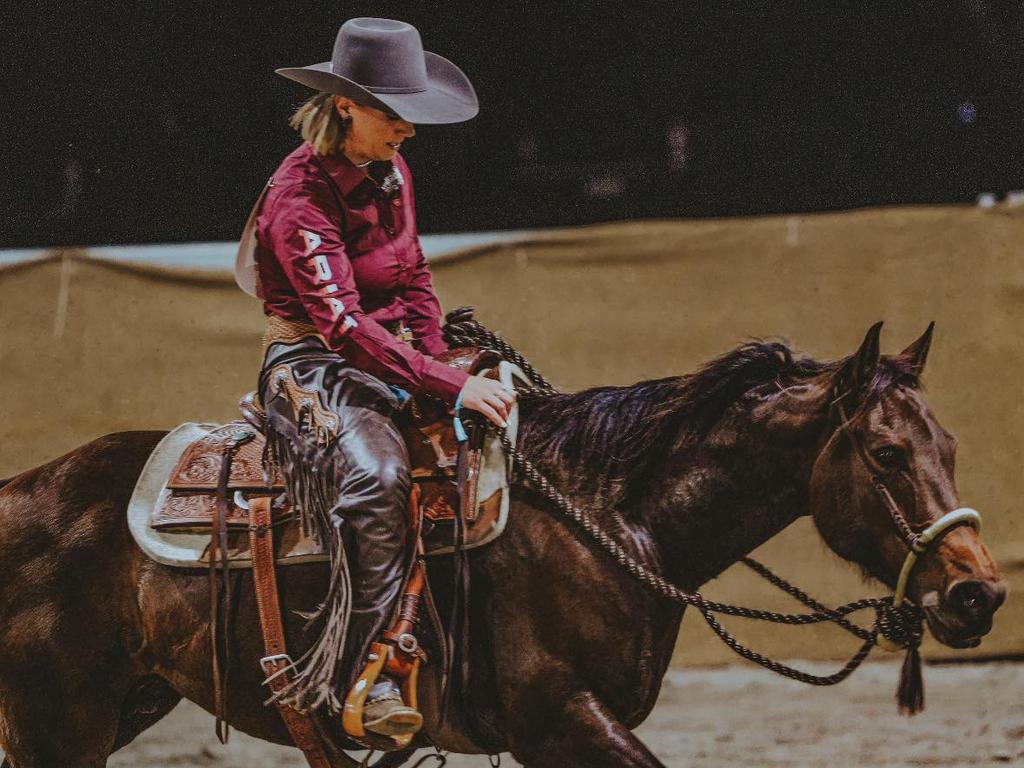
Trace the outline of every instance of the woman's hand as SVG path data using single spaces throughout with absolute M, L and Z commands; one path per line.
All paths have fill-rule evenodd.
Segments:
M 473 375 L 467 380 L 460 393 L 462 407 L 468 408 L 480 412 L 491 422 L 497 426 L 502 427 L 507 426 L 507 420 L 510 410 L 516 399 L 516 393 L 507 389 L 498 381 L 478 375 Z

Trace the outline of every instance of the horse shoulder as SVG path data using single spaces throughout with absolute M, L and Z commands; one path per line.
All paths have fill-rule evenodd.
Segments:
M 650 595 L 608 556 L 549 510 L 540 508 L 530 494 L 514 494 L 508 529 L 487 554 L 485 566 L 495 593 L 491 596 L 491 634 L 496 679 L 500 690 L 532 691 L 530 696 L 549 689 L 554 696 L 567 685 L 591 691 L 623 718 L 634 722 L 649 713 L 672 653 L 682 611 L 665 605 Z

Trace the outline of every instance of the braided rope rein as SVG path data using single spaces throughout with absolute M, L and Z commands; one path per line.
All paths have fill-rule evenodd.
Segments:
M 909 604 L 894 606 L 892 597 L 865 598 L 831 609 L 817 601 L 751 557 L 742 558 L 741 562 L 770 583 L 811 609 L 810 613 L 786 614 L 731 605 L 705 599 L 699 592 L 685 592 L 632 557 L 589 513 L 576 505 L 557 489 L 522 452 L 516 450 L 503 429 L 498 429 L 500 441 L 515 468 L 562 513 L 569 518 L 637 580 L 650 590 L 677 603 L 695 607 L 718 637 L 735 653 L 780 675 L 808 684 L 822 686 L 834 685 L 846 679 L 861 665 L 882 636 L 894 644 L 908 649 L 908 658 L 916 654 L 923 635 L 921 610 Z M 725 629 L 714 614 L 721 614 L 788 625 L 805 625 L 830 621 L 863 641 L 856 653 L 837 671 L 829 675 L 814 675 L 774 660 L 742 644 Z M 495 333 L 472 318 L 472 308 L 464 307 L 449 313 L 443 333 L 452 346 L 485 346 L 499 351 L 505 359 L 519 366 L 535 386 L 526 390 L 541 395 L 559 394 L 553 385 L 536 371 L 520 353 Z M 846 615 L 869 608 L 876 609 L 876 620 L 870 631 L 846 619 Z

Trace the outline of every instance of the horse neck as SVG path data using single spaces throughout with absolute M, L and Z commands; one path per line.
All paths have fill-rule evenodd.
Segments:
M 720 573 L 808 512 L 809 476 L 825 438 L 828 419 L 827 389 L 811 385 L 775 394 L 752 405 L 747 402 L 732 409 L 706 437 L 673 459 L 662 482 L 654 487 L 641 506 L 640 518 L 656 543 L 666 576 L 684 588 L 694 589 Z

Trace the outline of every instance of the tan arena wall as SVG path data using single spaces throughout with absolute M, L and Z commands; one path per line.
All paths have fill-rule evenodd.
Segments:
M 914 208 L 752 219 L 630 222 L 547 232 L 512 243 L 480 248 L 434 261 L 435 282 L 445 308 L 473 303 L 480 318 L 519 347 L 558 387 L 576 389 L 683 373 L 751 337 L 787 339 L 800 351 L 823 359 L 852 353 L 871 323 L 884 319 L 883 351 L 898 352 L 935 319 L 938 325 L 926 376 L 930 402 L 943 424 L 959 437 L 958 481 L 964 503 L 983 511 L 986 539 L 1011 583 L 1011 596 L 979 654 L 1024 653 L 1024 524 L 1016 506 L 1024 495 L 1024 403 L 1020 397 L 1024 360 L 1024 213 L 1010 209 Z M 108 431 L 171 427 L 183 421 L 226 420 L 235 417 L 238 397 L 254 386 L 263 319 L 258 303 L 237 290 L 229 274 L 130 266 L 70 250 L 0 270 L 0 478 L 40 463 Z M 816 595 L 834 603 L 881 592 L 824 549 L 807 521 L 798 522 L 755 555 Z M 828 628 L 792 629 L 728 620 L 727 625 L 757 648 L 781 657 L 838 658 L 854 649 L 852 638 Z M 792 604 L 739 567 L 706 586 L 707 596 L 772 609 L 793 609 Z M 681 634 L 678 663 L 721 663 L 735 659 L 693 614 Z M 925 648 L 928 657 L 951 655 L 932 643 Z

